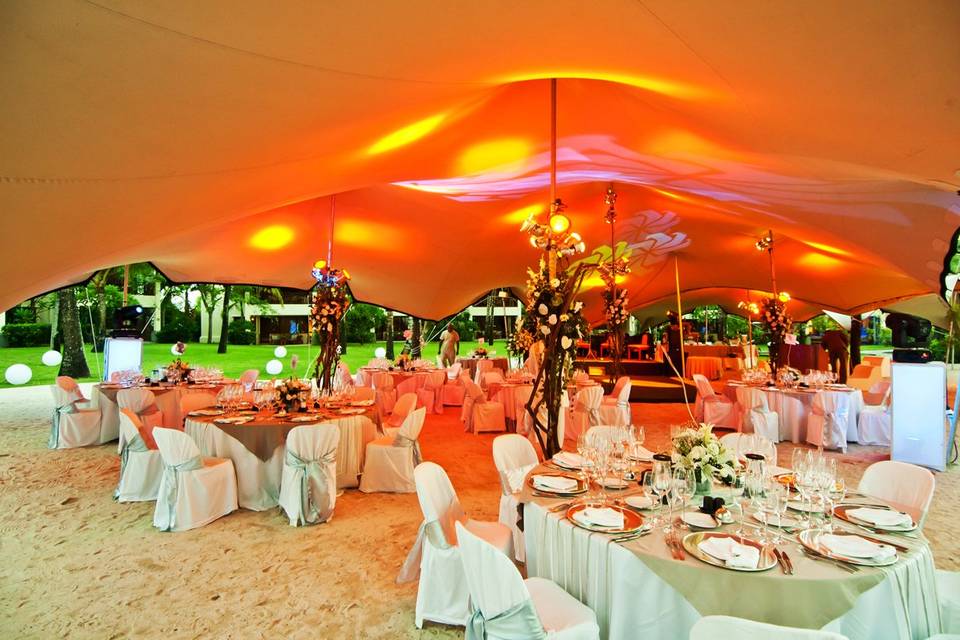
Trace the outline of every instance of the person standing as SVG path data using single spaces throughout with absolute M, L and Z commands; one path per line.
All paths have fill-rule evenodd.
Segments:
M 459 351 L 460 336 L 452 324 L 448 324 L 441 336 L 441 362 L 444 367 L 452 366 L 456 360 L 457 355 Z

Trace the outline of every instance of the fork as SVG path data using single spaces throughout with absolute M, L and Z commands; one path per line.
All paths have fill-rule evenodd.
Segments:
M 809 558 L 826 562 L 834 565 L 850 573 L 855 573 L 859 571 L 859 567 L 836 560 L 815 552 L 805 547 L 800 546 L 800 551 Z

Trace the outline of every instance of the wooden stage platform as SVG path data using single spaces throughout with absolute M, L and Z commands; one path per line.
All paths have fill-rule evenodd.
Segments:
M 624 375 L 629 375 L 632 381 L 630 402 L 653 403 L 659 402 L 670 403 L 680 403 L 684 401 L 681 380 L 663 363 L 641 360 L 622 360 Z M 609 372 L 611 361 L 607 359 L 593 359 L 589 360 L 576 360 L 576 368 L 585 370 L 594 378 L 603 381 L 605 393 L 609 393 L 613 385 Z M 688 379 L 684 381 L 687 391 L 687 398 L 692 404 L 696 397 L 696 388 L 692 380 Z

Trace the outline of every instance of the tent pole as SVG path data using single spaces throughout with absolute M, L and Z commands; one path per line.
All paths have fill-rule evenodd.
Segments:
M 678 257 L 674 254 L 675 266 L 675 279 L 678 317 L 679 335 L 681 362 L 681 385 L 685 377 L 685 356 L 683 330 L 682 307 L 681 302 L 680 283 L 679 276 Z

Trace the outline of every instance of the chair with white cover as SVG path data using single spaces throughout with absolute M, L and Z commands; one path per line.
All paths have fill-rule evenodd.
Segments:
M 846 381 L 847 385 L 854 388 L 859 389 L 863 392 L 868 392 L 874 384 L 880 381 L 882 377 L 882 371 L 880 367 L 876 367 L 866 364 L 860 364 L 855 366 Z
M 505 434 L 495 438 L 493 444 L 493 459 L 500 478 L 501 494 L 499 509 L 499 522 L 510 528 L 513 535 L 513 546 L 516 559 L 521 562 L 525 562 L 525 551 L 523 533 L 517 526 L 518 516 L 519 493 L 522 489 L 526 475 L 540 463 L 534 447 L 524 436 L 516 434 Z
M 882 378 L 877 382 L 867 391 L 863 393 L 863 400 L 865 405 L 879 405 L 883 403 L 892 385 L 892 380 L 889 378 Z
M 904 462 L 887 460 L 871 464 L 862 475 L 858 487 L 858 492 L 887 501 L 908 513 L 922 526 L 924 522 L 932 500 L 936 484 L 934 475 L 927 469 Z
M 603 399 L 603 389 L 599 384 L 582 388 L 577 393 L 573 405 L 568 413 L 564 438 L 576 442 L 580 433 L 584 432 L 591 427 L 601 424 L 600 409 Z
M 482 387 L 483 374 L 494 369 L 494 364 L 492 360 L 486 359 L 479 359 L 476 364 L 473 381 L 478 385 Z
M 488 400 L 486 394 L 472 381 L 466 378 L 465 383 L 470 400 L 469 405 L 469 412 L 466 418 L 466 430 L 478 434 L 482 432 L 501 432 L 506 431 L 505 412 L 502 403 Z M 464 403 L 464 409 L 468 409 L 468 404 Z
M 164 418 L 163 414 L 156 405 L 156 398 L 153 392 L 144 388 L 130 388 L 117 391 L 117 404 L 120 409 L 129 409 L 138 416 L 148 430 L 164 424 Z
M 61 449 L 87 446 L 101 443 L 101 413 L 99 409 L 89 409 L 78 406 L 87 402 L 74 379 L 67 376 L 59 376 L 51 389 L 55 405 L 52 418 L 51 428 L 48 440 L 48 447 L 52 449 Z
M 251 392 L 254 388 L 259 376 L 259 369 L 248 369 L 242 373 L 238 381 L 244 388 L 245 392 Z
M 715 615 L 702 617 L 693 625 L 688 640 L 718 640 L 722 639 L 753 640 L 847 640 L 846 636 L 833 632 L 787 627 L 726 616 Z
M 748 453 L 754 453 L 763 455 L 768 467 L 772 465 L 776 467 L 778 455 L 775 443 L 760 434 L 735 432 L 723 435 L 719 439 L 720 443 L 737 457 L 741 458 Z
M 411 493 L 416 490 L 414 479 L 414 468 L 422 461 L 418 438 L 425 419 L 425 408 L 412 410 L 395 436 L 385 435 L 366 444 L 365 462 L 359 487 L 360 492 L 386 492 Z
M 845 453 L 847 448 L 847 437 L 848 417 L 850 409 L 849 394 L 845 392 L 821 391 L 815 394 L 807 421 L 807 442 L 824 449 L 838 449 Z
M 892 418 L 890 412 L 890 388 L 889 383 L 885 389 L 885 393 L 880 403 L 875 405 L 867 405 L 862 408 L 858 418 L 858 443 L 864 445 L 874 445 L 891 446 L 892 440 Z
M 629 376 L 621 376 L 615 383 L 610 395 L 603 397 L 599 411 L 599 423 L 620 426 L 625 426 L 632 423 L 629 400 L 632 387 L 632 382 Z
M 455 523 L 460 523 L 469 531 L 487 541 L 508 559 L 512 556 L 513 539 L 509 528 L 498 522 L 477 521 L 468 518 L 461 506 L 455 490 L 444 470 L 433 462 L 423 462 L 415 470 L 416 491 L 424 519 L 418 531 L 417 538 L 406 559 L 397 580 L 400 584 L 419 578 L 414 622 L 419 629 L 425 620 L 454 625 L 465 625 L 469 616 L 469 593 L 461 560 Z
M 462 381 L 462 364 L 458 362 L 447 369 L 447 380 L 441 391 L 442 401 L 444 405 L 451 406 L 462 406 L 464 403 L 466 389 Z
M 493 385 L 500 385 L 504 383 L 505 379 L 502 372 L 498 369 L 493 369 L 485 372 L 482 376 L 480 385 L 482 390 L 486 391 Z
M 418 398 L 416 393 L 411 392 L 401 395 L 394 406 L 390 416 L 382 423 L 382 430 L 384 434 L 392 437 L 396 435 L 407 416 L 416 408 Z
M 394 381 L 393 376 L 385 372 L 375 372 L 372 377 L 373 385 L 375 392 L 377 411 L 378 416 L 381 421 L 392 412 L 397 401 L 398 397 L 397 391 L 394 387 Z
M 291 527 L 326 522 L 332 518 L 337 495 L 336 453 L 340 438 L 340 430 L 336 424 L 325 424 L 298 426 L 289 432 L 286 439 L 285 458 L 281 479 L 279 505 L 287 515 Z
M 937 570 L 935 571 L 942 629 L 944 633 L 955 634 L 960 634 L 960 572 Z
M 203 458 L 195 442 L 182 431 L 158 427 L 153 429 L 153 435 L 163 460 L 163 471 L 153 521 L 154 526 L 164 531 L 183 531 L 203 526 L 238 509 L 237 482 L 234 465 L 229 458 Z
M 163 462 L 159 450 L 148 445 L 153 444 L 153 438 L 145 439 L 142 434 L 143 426 L 136 414 L 128 409 L 120 409 L 119 414 L 119 434 L 120 468 L 118 485 L 114 493 L 114 498 L 121 502 L 152 501 L 157 499 L 163 472 Z
M 470 616 L 466 624 L 466 640 L 503 640 L 519 638 L 547 640 L 599 640 L 599 629 L 595 612 L 569 594 L 553 581 L 543 578 L 529 578 L 524 580 L 514 564 L 497 549 L 484 539 L 475 535 L 459 521 L 455 525 L 466 582 L 470 596 Z
M 459 377 L 462 370 L 462 362 L 456 362 L 446 369 L 447 377 L 449 381 L 457 381 Z
M 353 401 L 375 401 L 376 397 L 376 392 L 372 387 L 356 386 L 355 385 L 352 397 Z
M 774 443 L 780 442 L 779 415 L 769 409 L 766 393 L 761 389 L 750 386 L 741 386 L 736 388 L 737 403 L 740 410 L 741 420 L 739 430 L 746 433 L 756 433 L 761 435 L 766 439 Z
M 697 389 L 697 396 L 695 404 L 695 416 L 697 420 L 716 426 L 724 427 L 739 428 L 736 422 L 737 415 L 734 409 L 734 403 L 727 398 L 716 393 L 707 378 L 701 374 L 694 374 L 692 377 Z
M 423 387 L 419 388 L 416 393 L 417 397 L 417 405 L 427 408 L 427 413 L 436 414 L 443 414 L 443 389 L 446 385 L 447 379 L 447 374 L 445 370 L 441 369 L 429 373 Z

